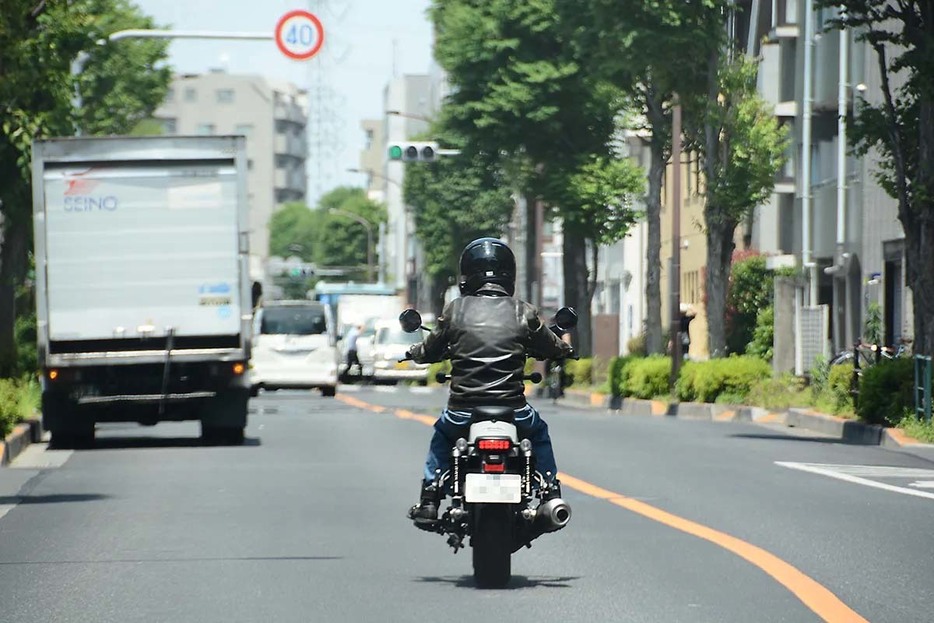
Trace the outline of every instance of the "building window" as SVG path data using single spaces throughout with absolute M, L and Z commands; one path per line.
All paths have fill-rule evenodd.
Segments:
M 173 118 L 167 118 L 162 120 L 162 130 L 163 134 L 167 134 L 171 135 L 177 133 L 177 120 Z
M 174 87 L 173 89 L 171 87 L 167 89 L 165 99 L 166 102 L 170 102 L 174 101 L 175 95 Z
M 374 137 L 374 133 L 372 129 L 366 129 L 366 140 L 365 149 L 369 151 L 372 147 Z
M 250 137 L 252 133 L 253 128 L 253 124 L 236 124 L 234 133 L 237 135 L 242 135 L 246 137 Z
M 208 123 L 200 123 L 197 127 L 196 133 L 199 135 L 213 135 L 215 132 L 215 125 Z
M 224 103 L 222 104 L 232 103 L 234 100 L 234 93 L 233 89 L 218 89 L 216 92 L 216 97 L 217 103 Z
M 197 90 L 193 87 L 186 87 L 184 93 L 184 100 L 187 102 L 193 102 L 197 101 Z
M 254 166 L 254 160 L 252 159 L 248 159 L 247 164 L 248 171 L 249 170 L 253 170 Z

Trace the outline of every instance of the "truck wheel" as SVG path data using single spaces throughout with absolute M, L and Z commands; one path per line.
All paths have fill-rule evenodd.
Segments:
M 245 432 L 244 428 L 234 427 L 210 426 L 202 424 L 202 440 L 205 445 L 243 445 L 245 438 Z
M 322 396 L 327 397 L 335 397 L 337 389 L 336 386 L 327 386 L 321 388 Z
M 42 419 L 43 427 L 51 433 L 50 447 L 54 449 L 73 449 L 86 448 L 92 446 L 94 441 L 94 421 L 88 418 L 86 413 L 77 413 L 77 405 L 65 394 L 57 392 L 45 392 L 42 396 Z

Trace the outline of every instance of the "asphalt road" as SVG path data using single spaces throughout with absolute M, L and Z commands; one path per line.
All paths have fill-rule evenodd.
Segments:
M 196 424 L 100 426 L 96 448 L 74 452 L 33 447 L 11 468 L 0 470 L 0 622 L 192 621 L 390 621 L 439 620 L 731 622 L 828 621 L 920 622 L 934 619 L 934 463 L 902 452 L 834 443 L 817 436 L 795 437 L 778 428 L 617 415 L 545 404 L 541 409 L 550 425 L 573 519 L 567 530 L 543 537 L 514 557 L 512 586 L 501 592 L 474 588 L 468 551 L 453 556 L 441 537 L 416 531 L 403 516 L 415 499 L 430 428 L 412 414 L 435 414 L 445 399 L 443 392 L 355 388 L 332 400 L 301 391 L 266 394 L 254 400 L 245 447 L 201 447 Z

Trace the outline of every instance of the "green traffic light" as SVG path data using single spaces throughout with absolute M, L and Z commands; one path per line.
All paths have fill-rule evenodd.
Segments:
M 394 145 L 389 148 L 389 158 L 392 160 L 398 160 L 402 159 L 403 151 L 401 147 L 397 145 Z

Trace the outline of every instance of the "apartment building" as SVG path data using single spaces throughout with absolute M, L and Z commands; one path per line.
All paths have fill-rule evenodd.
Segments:
M 878 168 L 878 156 L 873 152 L 861 159 L 848 153 L 846 120 L 865 103 L 881 103 L 881 75 L 874 51 L 849 31 L 825 30 L 838 9 L 818 8 L 813 0 L 777 0 L 770 2 L 747 0 L 739 3 L 737 32 L 750 54 L 761 59 L 758 88 L 792 134 L 789 161 L 770 201 L 757 211 L 752 240 L 755 247 L 765 253 L 794 255 L 799 266 L 807 267 L 812 283 L 805 294 L 811 305 L 830 305 L 830 334 L 833 350 L 845 349 L 861 336 L 867 305 L 878 302 L 883 310 L 886 342 L 893 343 L 912 331 L 910 292 L 904 286 L 904 233 L 897 219 L 897 203 L 880 188 L 873 175 Z
M 291 84 L 272 82 L 260 76 L 227 74 L 221 70 L 204 74 L 187 74 L 174 77 L 165 101 L 156 111 L 155 117 L 162 122 L 164 133 L 183 135 L 246 135 L 249 164 L 248 189 L 249 197 L 251 254 L 263 260 L 269 256 L 268 222 L 278 206 L 286 202 L 306 200 L 306 163 L 307 149 L 306 130 L 308 109 L 306 92 Z

